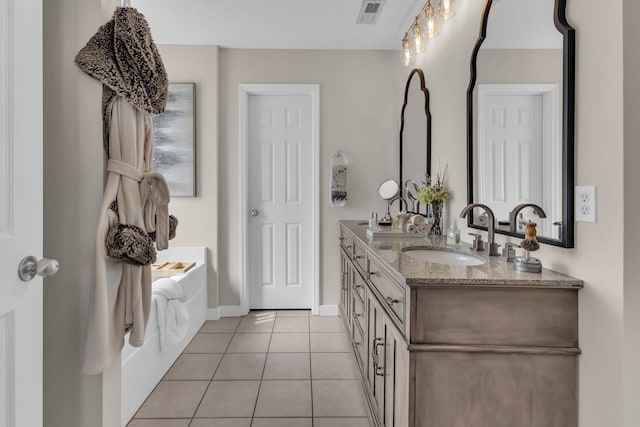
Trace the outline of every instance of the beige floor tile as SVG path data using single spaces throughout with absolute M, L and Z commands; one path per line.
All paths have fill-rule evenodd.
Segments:
M 311 400 L 311 381 L 307 380 L 278 380 L 276 381 L 262 381 L 255 412 L 255 417 L 310 417 L 312 413 Z
M 255 333 L 236 333 L 231 341 L 227 350 L 227 353 L 266 353 L 268 350 L 271 337 L 270 333 L 257 334 Z
M 164 377 L 165 380 L 211 380 L 216 369 L 223 355 L 221 354 L 185 354 L 180 356 Z
M 194 419 L 189 427 L 250 427 L 252 419 L 250 418 L 203 418 L 199 419 Z
M 359 374 L 355 362 L 351 353 L 311 353 L 311 367 L 313 379 L 359 379 Z
M 339 317 L 329 316 L 310 316 L 310 332 L 344 332 L 343 322 Z
M 248 354 L 225 354 L 214 376 L 214 380 L 260 380 L 264 369 L 266 353 L 250 353 Z
M 212 381 L 196 413 L 196 418 L 209 418 L 252 417 L 260 385 L 260 381 Z
M 287 353 L 300 352 L 309 352 L 310 347 L 309 344 L 309 333 L 275 333 L 272 334 L 269 352 L 283 352 Z
M 265 380 L 288 379 L 310 379 L 310 362 L 309 353 L 269 353 L 267 357 L 263 378 Z
M 351 352 L 352 349 L 345 333 L 310 333 L 311 352 Z
M 314 416 L 323 417 L 364 417 L 368 416 L 361 385 L 359 380 L 313 380 L 313 410 Z
M 190 419 L 133 419 L 126 427 L 189 427 Z
M 360 418 L 346 417 L 344 418 L 314 418 L 313 423 L 314 427 L 371 427 L 371 422 L 370 424 L 369 418 Z
M 220 333 L 212 334 L 199 334 L 201 333 L 195 335 L 190 344 L 185 349 L 184 353 L 224 353 L 233 335 L 233 334 Z
M 134 418 L 188 418 L 193 416 L 207 387 L 210 382 L 204 381 L 161 381 L 138 411 Z
M 241 317 L 228 317 L 224 318 L 221 318 L 217 320 L 209 320 L 204 323 L 199 332 L 202 333 L 234 333 L 241 320 Z
M 263 318 L 259 317 L 244 317 L 241 321 L 236 331 L 236 332 L 241 333 L 268 333 L 272 332 L 275 317 L 267 317 Z
M 312 427 L 313 422 L 311 418 L 255 418 L 252 423 L 251 427 Z
M 310 315 L 310 310 L 278 310 L 277 313 L 277 317 L 309 317 Z
M 276 333 L 309 332 L 309 321 L 308 317 L 276 317 L 275 325 L 273 331 Z

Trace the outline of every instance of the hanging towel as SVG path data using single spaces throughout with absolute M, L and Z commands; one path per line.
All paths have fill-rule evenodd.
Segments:
M 156 304 L 159 335 L 160 349 L 163 353 L 182 340 L 186 334 L 189 324 L 189 315 L 187 307 L 185 303 L 187 298 L 186 294 L 179 283 L 169 278 L 163 278 L 152 283 L 152 297 Z

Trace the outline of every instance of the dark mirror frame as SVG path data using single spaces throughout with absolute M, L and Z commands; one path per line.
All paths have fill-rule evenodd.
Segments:
M 428 89 L 426 87 L 424 74 L 421 69 L 415 68 L 410 73 L 406 83 L 404 95 L 404 102 L 401 111 L 401 120 L 399 136 L 399 182 L 400 186 L 404 191 L 403 172 L 404 139 L 403 135 L 405 124 L 405 110 L 407 106 L 410 87 L 412 79 L 416 74 L 420 81 L 420 90 L 424 95 L 424 109 L 426 120 L 426 160 L 426 173 L 431 177 L 431 126 L 430 97 Z
M 562 228 L 561 239 L 553 239 L 537 235 L 538 240 L 542 243 L 568 248 L 574 248 L 574 161 L 575 153 L 574 149 L 575 125 L 575 31 L 568 23 L 566 19 L 566 0 L 555 0 L 554 17 L 555 28 L 563 35 L 563 88 L 562 123 Z M 473 131 L 474 127 L 473 106 L 473 93 L 475 88 L 477 75 L 477 58 L 480 48 L 486 37 L 487 25 L 493 0 L 487 0 L 483 14 L 479 35 L 471 55 L 470 68 L 470 80 L 467 92 L 467 168 L 468 178 L 467 199 L 468 203 L 483 202 L 474 200 L 473 169 Z M 468 215 L 467 225 L 472 228 L 485 230 L 488 228 L 473 223 L 473 215 Z M 506 230 L 500 230 L 496 228 L 494 232 L 515 237 L 523 237 L 522 233 L 511 232 Z

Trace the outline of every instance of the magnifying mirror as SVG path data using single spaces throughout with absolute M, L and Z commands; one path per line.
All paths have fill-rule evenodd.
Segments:
M 380 196 L 383 200 L 390 201 L 396 197 L 400 189 L 398 183 L 394 180 L 390 179 L 385 181 L 381 183 L 379 187 L 379 192 L 378 190 Z
M 397 199 L 400 191 L 400 188 L 398 184 L 395 180 L 390 179 L 385 181 L 380 184 L 378 192 L 380 196 L 383 200 L 387 201 L 387 211 L 386 216 L 379 221 L 379 225 L 387 225 L 392 223 L 392 218 L 390 214 L 390 207 L 392 202 Z
M 407 180 L 405 184 L 405 188 L 406 200 L 410 204 L 409 208 L 409 212 L 417 213 L 419 210 L 418 194 L 419 190 L 419 186 L 415 181 L 411 180 Z

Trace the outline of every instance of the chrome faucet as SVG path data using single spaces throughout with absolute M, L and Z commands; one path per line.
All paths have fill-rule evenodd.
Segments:
M 519 212 L 523 209 L 527 207 L 531 207 L 537 215 L 541 218 L 546 218 L 546 214 L 543 209 L 539 206 L 535 204 L 531 203 L 524 203 L 516 206 L 509 214 L 509 226 L 511 232 L 517 232 L 517 216 Z
M 500 245 L 495 243 L 495 217 L 493 212 L 487 205 L 476 203 L 467 205 L 460 213 L 460 218 L 465 218 L 475 207 L 479 207 L 483 209 L 486 213 L 488 217 L 488 229 L 489 251 L 490 256 L 500 256 L 498 249 Z

